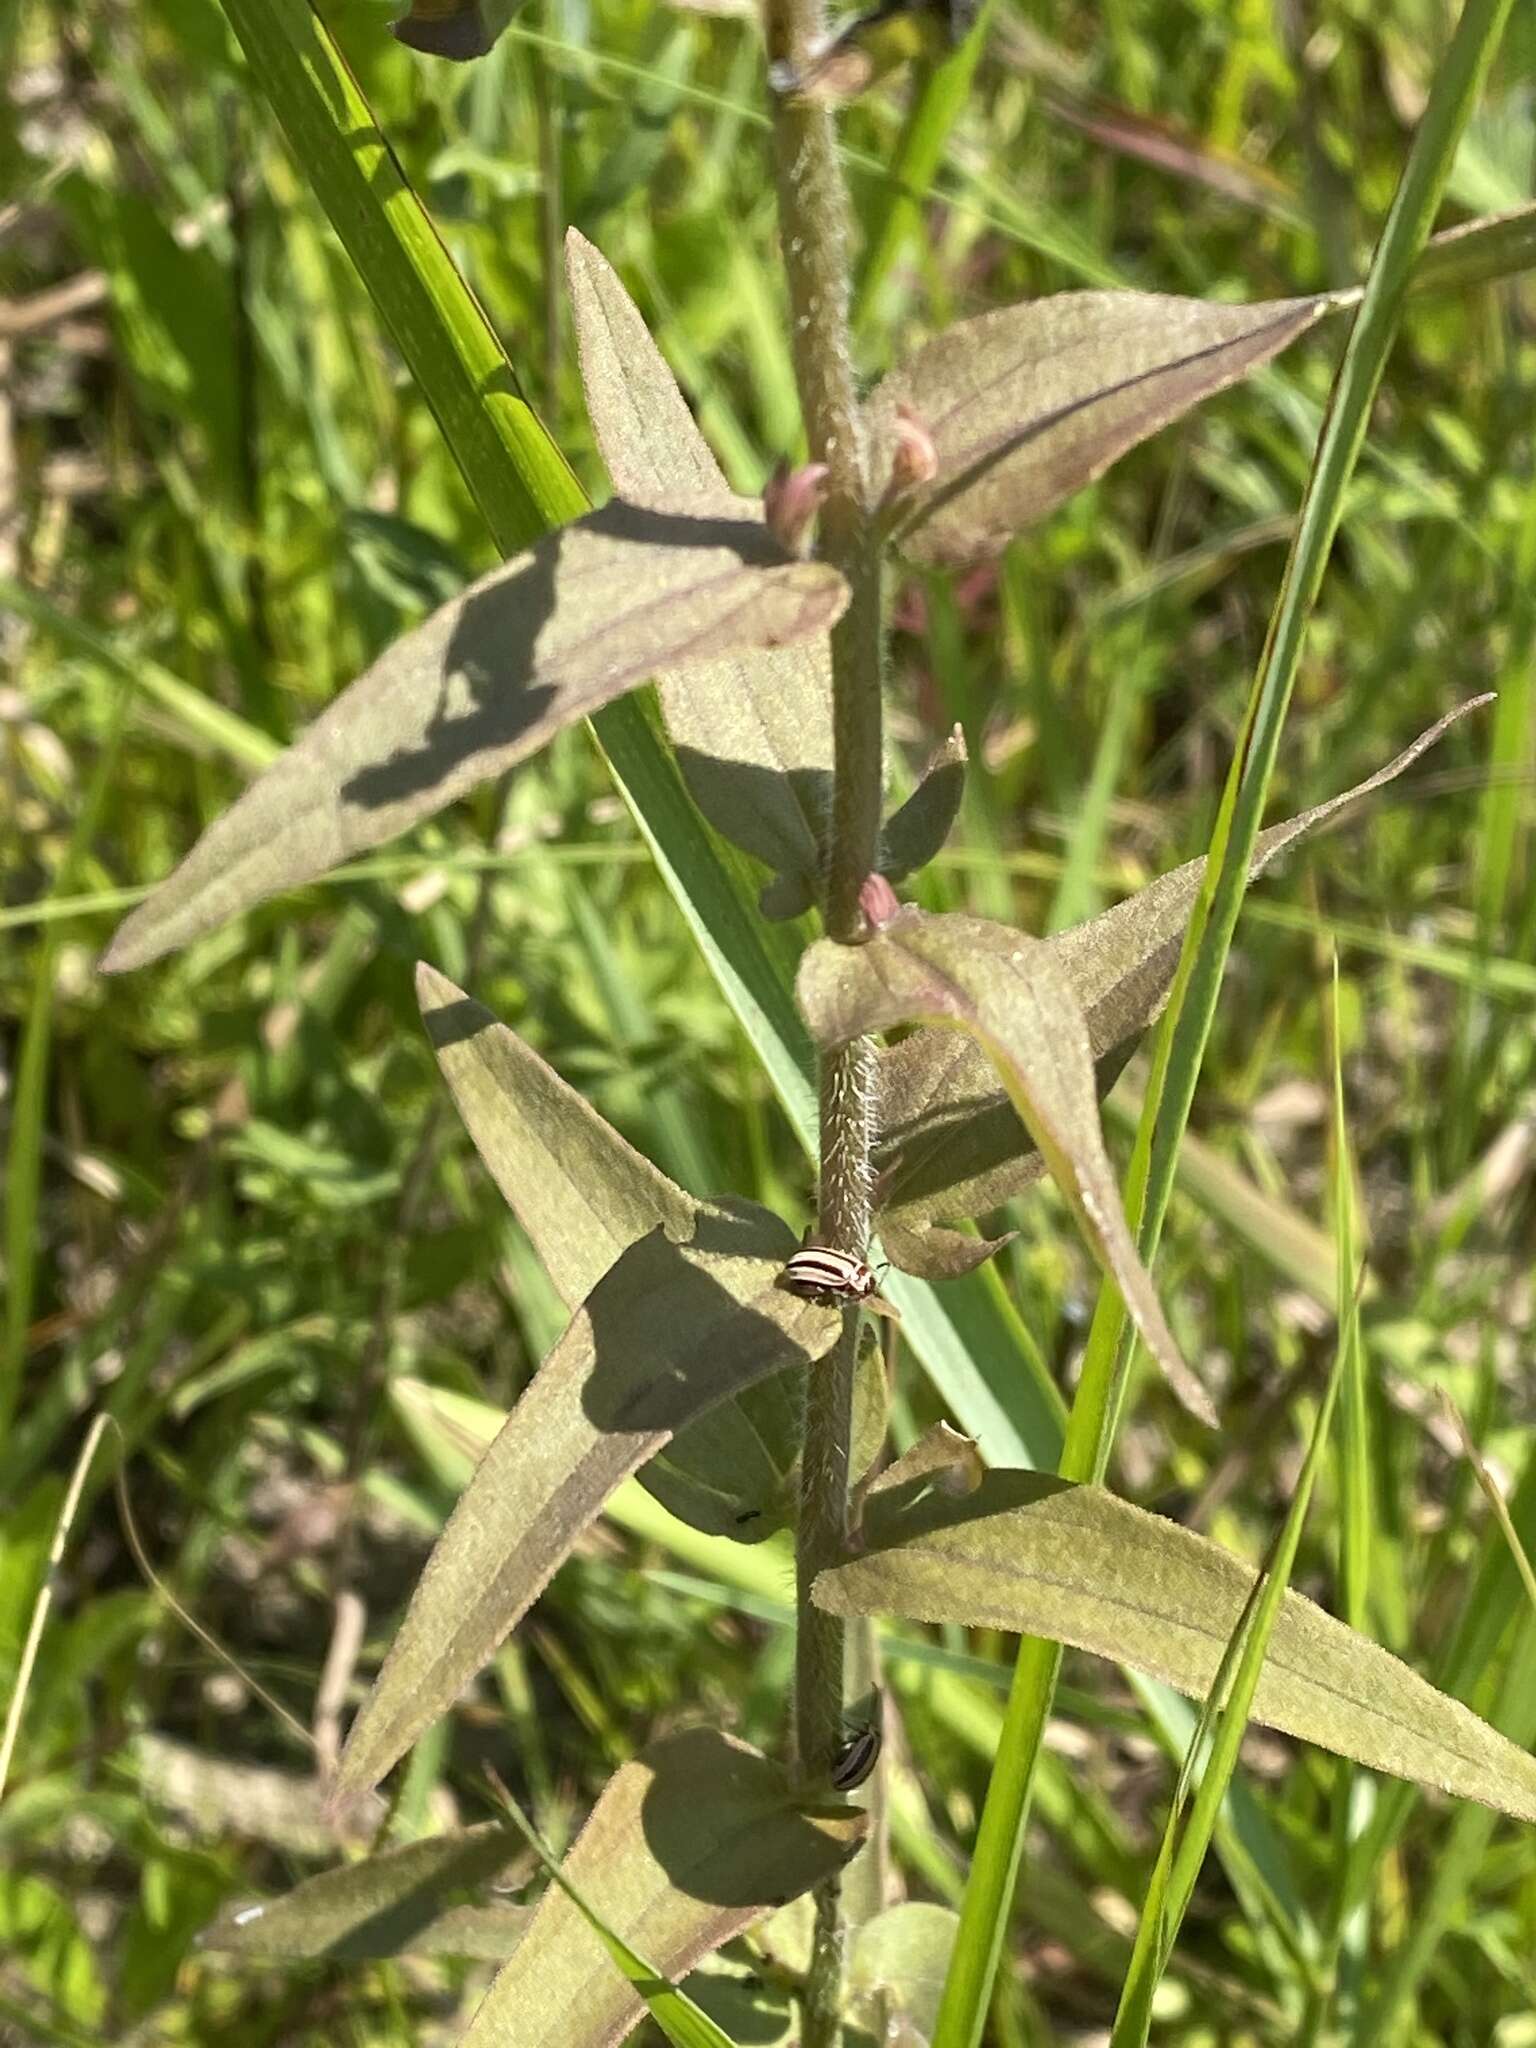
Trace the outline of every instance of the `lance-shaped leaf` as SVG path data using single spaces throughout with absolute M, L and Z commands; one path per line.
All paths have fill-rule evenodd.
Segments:
M 877 863 L 878 871 L 894 882 L 926 866 L 942 848 L 957 817 L 964 791 L 967 754 L 962 728 L 958 724 L 930 762 L 913 793 L 884 823 Z
M 1204 1538 L 1099 1489 L 1031 1473 L 994 1470 L 973 1493 L 959 1499 L 922 1479 L 872 1493 L 864 1508 L 864 1553 L 820 1574 L 813 1590 L 817 1603 L 839 1614 L 891 1613 L 921 1620 L 1010 1630 L 1052 1639 L 1126 1663 L 1197 1698 L 1207 1693 L 1256 1580 L 1252 1569 Z M 1370 1767 L 1477 1800 L 1527 1821 L 1536 1820 L 1536 1760 L 1383 1649 L 1295 1592 L 1285 1594 L 1252 1709 L 1255 1719 Z
M 908 1234 L 921 1233 L 935 1218 L 961 1218 L 985 1213 L 1023 1190 L 1044 1172 L 1044 1164 L 980 1045 L 949 1032 L 922 1031 L 881 1052 L 881 1137 L 876 1157 L 878 1206 Z M 1172 870 L 1117 906 L 1041 942 L 1070 983 L 1085 1019 L 1101 1097 L 1108 1092 L 1145 1032 L 1161 1012 L 1174 976 L 1185 931 L 1205 872 L 1204 859 Z M 1401 775 L 1458 720 L 1492 700 L 1484 695 L 1455 708 L 1365 782 L 1264 831 L 1257 840 L 1249 876 L 1256 877 L 1302 836 Z M 992 925 L 993 944 L 1008 943 L 1008 928 Z
M 523 1040 L 440 972 L 420 962 L 415 980 L 423 1020 L 443 1074 L 476 1150 L 528 1236 L 551 1282 L 568 1307 L 576 1308 L 629 1245 L 659 1226 L 675 1242 L 689 1237 L 700 1204 L 633 1148 Z
M 660 1228 L 630 1247 L 600 1281 L 521 1397 L 456 1506 L 423 1572 L 400 1630 L 352 1730 L 338 1770 L 342 1790 L 375 1783 L 428 1724 L 446 1709 L 536 1598 L 616 1486 L 662 1448 L 680 1428 L 745 1386 L 825 1354 L 836 1334 L 837 1312 L 798 1299 L 775 1284 L 795 1241 L 785 1225 L 767 1212 L 745 1206 L 699 1210 L 690 1242 L 674 1245 Z
M 534 1863 L 526 1844 L 514 1830 L 492 1823 L 390 1849 L 306 1880 L 278 1899 L 228 1910 L 202 1935 L 202 1946 L 265 1959 L 327 1958 L 350 1961 L 406 1955 L 459 1955 L 500 1962 L 512 1954 L 532 1917 L 532 1909 L 505 1903 L 477 1903 L 458 1896 L 531 1876 Z
M 680 509 L 615 502 L 548 537 L 473 585 L 383 654 L 205 834 L 182 864 L 121 927 L 101 965 L 109 972 L 141 965 L 282 889 L 298 885 L 395 836 L 545 745 L 556 732 L 622 694 L 660 667 L 823 635 L 846 602 L 846 585 L 827 565 L 788 559 L 764 528 L 760 506 L 719 498 Z
M 870 421 L 877 476 L 889 469 L 901 405 L 914 412 L 931 434 L 938 456 L 937 474 L 918 493 L 898 535 L 905 554 L 924 564 L 963 564 L 997 554 L 1020 529 L 1039 520 L 1135 445 L 1196 404 L 1268 361 L 1331 309 L 1328 295 L 1244 305 L 1120 291 L 1069 292 L 984 314 L 950 328 L 889 375 L 870 401 Z
M 712 1952 L 775 1907 L 835 1874 L 858 1850 L 868 1819 L 859 1809 L 809 1812 L 794 1805 L 785 1772 L 755 1751 L 718 1731 L 697 1728 L 655 1743 L 615 1774 L 561 1867 L 584 1901 L 615 1934 L 674 1982 Z M 496 1979 L 463 2038 L 461 2048 L 611 2048 L 631 2031 L 646 2009 L 581 1910 L 566 1893 L 551 1885 L 515 1955 Z
M 913 794 L 889 817 L 882 829 L 875 864 L 877 872 L 895 883 L 928 863 L 943 846 L 954 823 L 963 795 L 967 756 L 962 731 L 958 725 L 929 764 Z M 796 917 L 811 908 L 817 897 L 817 875 L 807 870 L 780 873 L 760 892 L 759 909 L 766 920 L 780 921 Z
M 423 963 L 416 972 L 423 1018 L 443 1073 L 473 1143 L 568 1307 L 577 1308 L 630 1245 L 659 1226 L 674 1243 L 689 1239 L 702 1206 L 633 1148 L 525 1042 L 445 977 Z M 802 1426 L 804 1384 L 792 1370 L 739 1390 L 690 1424 L 641 1471 L 641 1483 L 671 1511 L 701 1530 L 753 1543 L 763 1540 L 788 1521 Z
M 825 641 L 810 641 L 778 652 L 754 652 L 656 677 L 664 714 L 688 786 L 702 812 L 719 831 L 782 873 L 812 886 L 819 869 L 822 826 L 829 806 L 832 760 L 830 657 Z M 627 497 L 687 502 L 694 494 L 717 499 L 727 485 L 663 357 L 617 275 L 593 245 L 572 229 L 565 248 L 587 408 L 614 487 Z
M 1216 1418 L 1209 1396 L 1182 1359 L 1130 1234 L 1101 1132 L 1088 1032 L 1071 983 L 1043 943 L 979 919 L 956 915 L 931 916 L 911 908 L 902 911 L 863 945 L 848 948 L 823 939 L 807 951 L 797 981 L 797 996 L 815 1037 L 826 1046 L 910 1022 L 968 1030 L 983 1044 L 1096 1254 L 1121 1289 L 1131 1318 L 1180 1398 L 1194 1414 L 1214 1426 Z

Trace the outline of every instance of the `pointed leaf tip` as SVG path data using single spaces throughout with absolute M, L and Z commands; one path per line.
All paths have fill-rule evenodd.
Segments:
M 832 765 L 830 657 L 825 642 L 812 639 L 792 648 L 745 652 L 712 664 L 657 674 L 658 695 L 684 778 L 699 808 L 717 830 L 781 874 L 813 881 L 819 870 L 821 833 L 828 807 Z M 566 239 L 567 270 L 585 397 L 603 459 L 617 491 L 634 498 L 720 494 L 726 481 L 643 317 L 612 268 L 592 244 L 574 233 Z
M 902 408 L 916 409 L 930 428 L 938 471 L 920 490 L 898 536 L 904 552 L 923 564 L 958 566 L 999 554 L 1016 532 L 1040 519 L 1134 446 L 1197 404 L 1270 360 L 1338 303 L 1332 295 L 1244 305 L 1125 291 L 1072 291 L 983 314 L 948 329 L 887 378 L 869 404 L 877 474 L 893 459 Z

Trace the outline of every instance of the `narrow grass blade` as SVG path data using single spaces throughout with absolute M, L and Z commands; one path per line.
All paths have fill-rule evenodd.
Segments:
M 1259 1579 L 1230 1642 L 1191 1743 L 1144 1906 L 1111 2040 L 1111 2048 L 1143 2048 L 1149 2037 L 1156 1989 L 1170 1958 L 1236 1765 L 1272 1636 L 1281 1613 L 1337 1398 L 1344 1347 L 1341 1342 L 1293 1499 L 1269 1565 Z M 1180 1827 L 1190 1783 L 1198 1775 L 1198 1787 L 1186 1823 Z
M 26 1637 L 16 1666 L 3 1730 L 0 1734 L 0 1800 L 3 1796 L 20 1729 L 21 1719 L 33 1669 L 58 1582 L 58 1572 L 94 1457 L 109 1418 L 98 1414 L 87 1433 L 59 1511 L 54 1535 Z
M 581 487 L 524 396 L 510 364 L 411 188 L 331 36 L 305 0 L 223 0 L 226 14 L 301 164 L 430 405 L 501 548 L 510 553 L 585 509 Z
M 1232 1774 L 1282 1606 L 1340 1390 L 1359 1369 L 1359 1293 L 1351 1208 L 1353 1189 L 1339 1052 L 1337 963 L 1333 976 L 1334 1195 L 1337 1266 L 1337 1337 L 1333 1367 L 1293 1499 L 1269 1565 L 1245 1611 L 1191 1741 L 1145 1904 L 1110 2048 L 1142 2048 L 1149 2037 L 1156 1989 L 1170 1958 Z M 1201 1771 L 1199 1789 L 1186 1826 L 1180 1828 L 1190 1777 Z M 1359 1628 L 1359 1616 L 1349 1615 L 1350 1626 Z M 1335 1943 L 1344 1920 L 1336 1920 Z
M 642 1998 L 654 2021 L 675 2048 L 735 2048 L 729 2037 L 682 1990 L 672 1984 L 621 1937 L 591 1905 L 567 1876 L 515 1803 L 507 1797 L 505 1809 L 534 1852 L 551 1882 L 572 1904 L 601 1941 L 621 1974 Z M 466 2041 L 478 2030 L 488 2044 L 502 2038 L 492 2021 L 482 2025 L 478 2016 Z
M 4 1202 L 5 1310 L 0 1336 L 0 1442 L 4 1442 L 20 1389 L 34 1299 L 38 1248 L 47 1235 L 39 1220 L 43 1151 L 54 1022 L 55 977 L 60 937 L 56 928 L 49 924 L 38 942 L 15 1073 L 3 1188 Z M 50 893 L 66 898 L 71 894 L 81 862 L 94 837 L 105 796 L 112 785 L 129 696 L 125 685 L 115 696 L 107 735 L 90 777 L 67 844 L 54 875 Z
M 1447 1392 L 1442 1387 L 1439 1397 L 1442 1408 L 1459 1434 L 1465 1454 L 1472 1466 L 1478 1485 L 1489 1505 L 1519 1576 L 1532 1610 L 1536 1615 L 1536 1570 L 1516 1528 L 1503 1493 L 1477 1448 L 1464 1418 Z
M 922 206 L 935 178 L 946 144 L 963 109 L 990 31 L 996 0 L 984 0 L 971 31 L 956 49 L 926 71 L 917 87 L 899 145 L 866 230 L 864 261 L 857 280 L 853 312 L 855 326 L 863 322 L 919 220 Z

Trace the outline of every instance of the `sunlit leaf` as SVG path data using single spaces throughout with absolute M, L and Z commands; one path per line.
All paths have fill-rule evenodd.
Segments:
M 806 1812 L 793 1805 L 785 1772 L 746 1746 L 714 1730 L 695 1729 L 656 1743 L 614 1775 L 561 1868 L 587 1904 L 626 1943 L 675 1983 L 709 1953 L 772 1909 L 832 1875 L 856 1853 L 868 1820 L 860 1810 Z M 599 1935 L 569 1896 L 552 1886 L 541 1901 L 525 1938 L 475 2014 L 462 2048 L 607 2048 L 623 2039 L 644 2013 L 643 2001 L 615 1964 Z
M 382 655 L 204 835 L 187 859 L 122 926 L 101 965 L 109 972 L 142 965 L 280 890 L 296 886 L 395 836 L 544 746 L 556 732 L 618 696 L 667 663 L 698 660 L 745 646 L 775 645 L 824 634 L 846 600 L 846 585 L 825 565 L 785 558 L 751 503 L 719 499 L 680 510 L 615 502 L 548 537 L 473 585 Z
M 699 1204 L 640 1154 L 525 1042 L 440 972 L 422 962 L 417 969 L 417 991 L 424 1023 L 458 1110 L 481 1158 L 533 1245 L 553 1285 L 570 1308 L 579 1305 L 627 1247 L 659 1225 L 674 1242 L 690 1236 Z
M 653 2022 L 673 2048 L 736 2048 L 730 2039 L 686 1990 L 673 1984 L 664 1972 L 632 1946 L 587 1896 L 574 1873 L 564 1869 L 514 1803 L 509 1801 L 513 1822 L 523 1831 L 554 1889 L 574 1905 L 605 1948 L 612 1962 L 642 2000 Z
M 935 1219 L 981 1215 L 1020 1192 L 1043 1173 L 1045 1167 L 986 1054 L 976 1042 L 949 1032 L 921 1031 L 880 1053 L 882 1135 L 876 1156 L 878 1202 L 891 1220 L 910 1233 L 920 1231 Z M 1107 1093 L 1166 1000 L 1205 864 L 1199 859 L 1169 872 L 1117 906 L 1041 942 L 1069 981 L 1085 1018 L 1101 1096 Z M 1258 876 L 1296 840 L 1404 772 L 1459 719 L 1491 700 L 1484 695 L 1454 709 L 1366 781 L 1263 832 L 1256 843 L 1250 874 Z
M 700 808 L 718 830 L 783 874 L 812 881 L 819 869 L 821 828 L 829 806 L 832 759 L 830 660 L 824 640 L 770 652 L 750 652 L 657 678 L 664 714 L 685 778 Z M 646 501 L 660 496 L 682 504 L 695 492 L 717 499 L 726 483 L 639 311 L 609 264 L 592 244 L 573 230 L 566 239 L 567 268 L 589 414 L 610 476 L 620 493 Z
M 1330 309 L 1328 296 L 1240 305 L 1133 292 L 1087 291 L 1060 294 L 977 316 L 948 329 L 882 382 L 870 405 L 878 474 L 888 467 L 899 405 L 909 408 L 931 433 L 939 455 L 938 474 L 920 492 L 901 529 L 900 544 L 910 558 L 928 564 L 962 564 L 997 554 L 1020 529 L 1038 521 L 1138 443 L 1187 410 L 1274 357 Z
M 817 1603 L 843 1615 L 888 1613 L 950 1625 L 1001 1628 L 1054 1640 L 1123 1662 L 1197 1698 L 1206 1694 L 1256 1580 L 1252 1569 L 1208 1540 L 1099 1489 L 1030 1473 L 995 1471 L 960 1499 L 923 1478 L 872 1493 L 865 1507 L 862 1554 L 819 1575 L 813 1592 Z M 1377 1645 L 1292 1591 L 1282 1603 L 1252 1709 L 1255 1719 L 1371 1767 L 1483 1802 L 1524 1820 L 1536 1820 L 1536 1760 Z
M 877 2040 L 891 2040 L 890 2021 L 899 2018 L 909 2021 L 923 2042 L 931 2037 L 958 1922 L 957 1915 L 949 1908 L 925 1901 L 906 1901 L 882 1911 L 856 1931 L 850 1959 L 849 1988 L 857 2012 L 867 2020 Z
M 657 1230 L 630 1247 L 597 1285 L 529 1386 L 477 1469 L 429 1559 L 376 1683 L 353 1726 L 339 1769 L 342 1788 L 374 1784 L 432 1720 L 445 1711 L 538 1595 L 612 1492 L 686 1424 L 740 1388 L 823 1354 L 836 1336 L 837 1313 L 790 1295 L 775 1284 L 795 1241 L 786 1226 L 763 1210 L 700 1209 L 690 1242 L 678 1245 Z
M 815 1037 L 826 1046 L 906 1023 L 939 1024 L 973 1033 L 993 1061 L 1019 1117 L 1030 1131 L 1078 1218 L 1089 1244 L 1120 1287 L 1138 1329 L 1181 1399 L 1201 1420 L 1216 1422 L 1209 1396 L 1182 1359 L 1128 1230 L 1100 1127 L 1089 1034 L 1072 984 L 1044 944 L 984 920 L 957 915 L 931 916 L 909 907 L 862 945 L 848 948 L 823 939 L 807 950 L 797 982 L 797 996 Z
M 406 1955 L 461 1955 L 501 1962 L 512 1953 L 532 1917 L 530 1909 L 506 1903 L 469 1903 L 456 1897 L 461 1891 L 483 1891 L 515 1870 L 525 1880 L 534 1868 L 526 1846 L 517 1833 L 493 1822 L 466 1831 L 413 1842 L 312 1877 L 275 1900 L 228 1910 L 202 1937 L 204 1946 L 260 1958 L 358 1960 Z

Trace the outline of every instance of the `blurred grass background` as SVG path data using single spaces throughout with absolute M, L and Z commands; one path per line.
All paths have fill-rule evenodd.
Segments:
M 506 1406 L 558 1329 L 557 1305 L 447 1107 L 415 1015 L 410 966 L 426 957 L 497 1010 L 651 1157 L 696 1193 L 744 1189 L 801 1223 L 810 1192 L 802 1156 L 584 735 L 390 852 L 125 981 L 92 970 L 113 922 L 279 746 L 387 642 L 494 557 L 488 535 L 208 0 L 64 11 L 23 0 L 0 20 L 7 92 L 0 106 L 0 994 L 5 1231 L 0 1363 L 0 1671 L 8 1691 L 71 1465 L 95 1409 L 116 1417 L 76 1521 L 0 1813 L 0 2041 L 419 2042 L 451 2039 L 484 1965 L 236 1967 L 193 1946 L 219 1906 L 335 1860 L 302 1744 L 155 1597 L 131 1554 L 108 1480 L 122 1461 L 145 1548 L 174 1593 L 300 1721 L 311 1725 L 343 1588 L 366 1600 L 365 1676 L 452 1496 L 453 1472 L 385 1388 L 406 1376 Z M 1224 1386 L 1224 1436 L 1209 1443 L 1154 1391 L 1122 1443 L 1115 1484 L 1256 1559 L 1283 1515 L 1330 1352 L 1328 959 L 1341 951 L 1344 1071 L 1370 1264 L 1371 1632 L 1433 1674 L 1444 1667 L 1492 1521 L 1434 1393 L 1448 1391 L 1536 1524 L 1531 1435 L 1535 1219 L 1536 285 L 1412 301 L 1309 647 L 1274 808 L 1287 814 L 1363 777 L 1456 700 L 1501 692 L 1383 801 L 1264 883 L 1246 913 L 1158 1273 L 1180 1340 Z M 911 77 L 882 88 L 844 124 L 859 219 L 892 255 L 860 293 L 861 368 L 870 374 L 952 317 L 1088 282 L 1219 296 L 1278 297 L 1360 276 L 1452 16 L 1440 0 L 1068 7 L 1004 4 L 931 191 L 891 220 Z M 1203 847 L 1340 341 L 1328 330 L 1123 463 L 985 574 L 900 588 L 891 726 L 903 773 L 958 719 L 983 770 L 926 897 L 1052 929 Z M 535 0 L 483 64 L 460 71 L 400 51 L 376 4 L 324 10 L 411 177 L 582 480 L 600 492 L 552 251 L 574 223 L 620 268 L 735 483 L 752 490 L 796 441 L 754 23 L 620 0 Z M 1161 1994 L 1156 2039 L 1183 2044 L 1366 2038 L 1520 2048 L 1536 2041 L 1536 1841 L 1418 1799 L 1347 1928 L 1333 2018 L 1311 1996 L 1338 1888 L 1338 1765 L 1261 1737 Z M 621 1758 L 662 1727 L 702 1716 L 773 1745 L 787 1692 L 786 1565 L 769 1549 L 734 1574 L 635 1514 L 611 1519 L 409 1771 L 396 1834 L 482 1813 L 478 1763 L 491 1758 L 558 1841 Z M 1110 2017 L 1187 1718 L 1099 1666 L 1073 1659 L 1026 1872 L 1000 2040 L 1095 2040 Z M 899 1857 L 915 1896 L 954 1896 L 995 1737 L 1012 1644 L 956 1636 L 891 1667 L 906 1732 L 896 1786 Z M 1454 219 L 1536 197 L 1536 15 L 1522 11 L 1457 169 Z M 1052 1196 L 1021 1203 L 1000 1273 L 1041 1355 L 1069 1376 L 1094 1287 Z M 1530 1741 L 1528 1619 L 1462 1674 L 1475 1704 Z M 1296 1581 L 1327 1601 L 1337 1581 L 1339 1487 L 1325 1482 Z M 909 1369 L 897 1428 L 937 1412 Z

